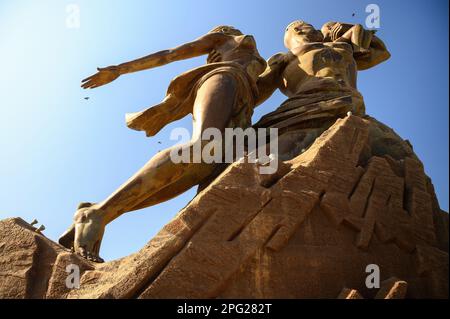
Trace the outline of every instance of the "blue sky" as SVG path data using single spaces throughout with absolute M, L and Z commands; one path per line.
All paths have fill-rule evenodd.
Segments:
M 205 61 L 204 57 L 179 62 L 156 69 L 123 76 L 109 85 L 85 92 L 79 86 L 81 79 L 95 72 L 95 68 L 123 62 L 195 39 L 221 23 L 233 25 L 256 38 L 261 55 L 266 58 L 283 50 L 283 33 L 286 25 L 297 18 L 307 21 L 319 28 L 325 21 L 334 20 L 363 24 L 366 16 L 365 8 L 368 3 L 377 3 L 381 10 L 381 28 L 377 33 L 386 43 L 392 55 L 390 60 L 372 69 L 359 73 L 358 86 L 365 98 L 367 112 L 396 130 L 404 138 L 410 140 L 433 182 L 442 208 L 448 211 L 448 135 L 448 49 L 448 1 L 383 1 L 329 0 L 268 2 L 262 1 L 169 1 L 43 0 L 0 0 L 0 109 L 3 117 L 0 132 L 0 218 L 19 216 L 29 221 L 36 218 L 47 227 L 45 234 L 55 240 L 70 223 L 77 204 L 82 201 L 101 201 L 160 150 L 173 144 L 169 137 L 170 130 L 175 127 L 192 128 L 189 117 L 168 126 L 155 137 L 146 139 L 144 133 L 131 130 L 125 126 L 124 115 L 157 103 L 163 98 L 171 78 Z M 108 261 L 137 251 L 195 195 L 195 188 L 173 200 L 144 210 L 123 215 L 108 226 L 103 242 L 101 255 Z M 66 5 L 76 3 L 80 9 L 80 29 L 66 28 Z M 277 107 L 285 98 L 281 93 L 276 93 L 262 106 L 255 110 L 254 121 Z

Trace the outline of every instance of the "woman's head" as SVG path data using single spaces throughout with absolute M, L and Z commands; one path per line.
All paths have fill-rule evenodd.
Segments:
M 243 33 L 239 30 L 233 27 L 234 26 L 221 25 L 214 28 L 210 31 L 207 33 L 223 33 L 223 34 L 236 36 L 243 35 Z
M 284 43 L 287 49 L 292 49 L 300 45 L 305 43 L 318 42 L 323 42 L 323 36 L 321 32 L 315 29 L 312 25 L 300 20 L 298 20 L 289 24 L 286 28 L 284 39 Z
M 238 36 L 243 35 L 241 31 L 237 29 L 232 26 L 222 25 L 221 25 L 214 28 L 210 31 L 207 33 L 221 33 L 227 35 L 234 36 Z M 207 63 L 219 62 L 221 60 L 221 56 L 217 51 L 213 50 L 208 55 L 207 59 Z

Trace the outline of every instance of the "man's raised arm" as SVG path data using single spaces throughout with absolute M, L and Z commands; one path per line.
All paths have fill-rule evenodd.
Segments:
M 374 35 L 373 35 L 367 52 L 363 53 L 358 53 L 354 55 L 355 61 L 356 61 L 358 70 L 365 70 L 375 66 L 385 61 L 390 58 L 390 54 L 385 45 L 381 39 Z

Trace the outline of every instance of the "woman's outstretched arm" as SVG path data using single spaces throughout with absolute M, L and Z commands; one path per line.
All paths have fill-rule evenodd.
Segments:
M 121 75 L 144 70 L 161 66 L 172 62 L 199 56 L 206 54 L 225 41 L 228 36 L 222 33 L 210 33 L 195 40 L 172 49 L 160 51 L 132 61 L 126 62 L 116 66 L 111 66 L 104 68 L 97 68 L 98 72 L 91 76 L 82 80 L 82 87 L 86 89 L 89 88 L 95 88 L 111 82 Z

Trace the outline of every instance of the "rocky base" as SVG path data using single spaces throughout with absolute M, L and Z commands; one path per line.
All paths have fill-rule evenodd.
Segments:
M 440 210 L 432 185 L 408 142 L 403 140 L 390 129 L 373 119 L 350 116 L 339 120 L 319 137 L 305 152 L 282 164 L 275 175 L 259 175 L 257 165 L 239 162 L 231 165 L 184 208 L 140 251 L 124 258 L 103 264 L 95 264 L 85 261 L 45 237 L 19 218 L 0 221 L 0 298 L 347 298 L 448 298 L 448 214 Z M 79 265 L 81 274 L 81 285 L 79 289 L 66 288 L 66 267 L 70 264 Z M 366 288 L 366 266 L 373 263 L 380 268 L 381 288 Z

